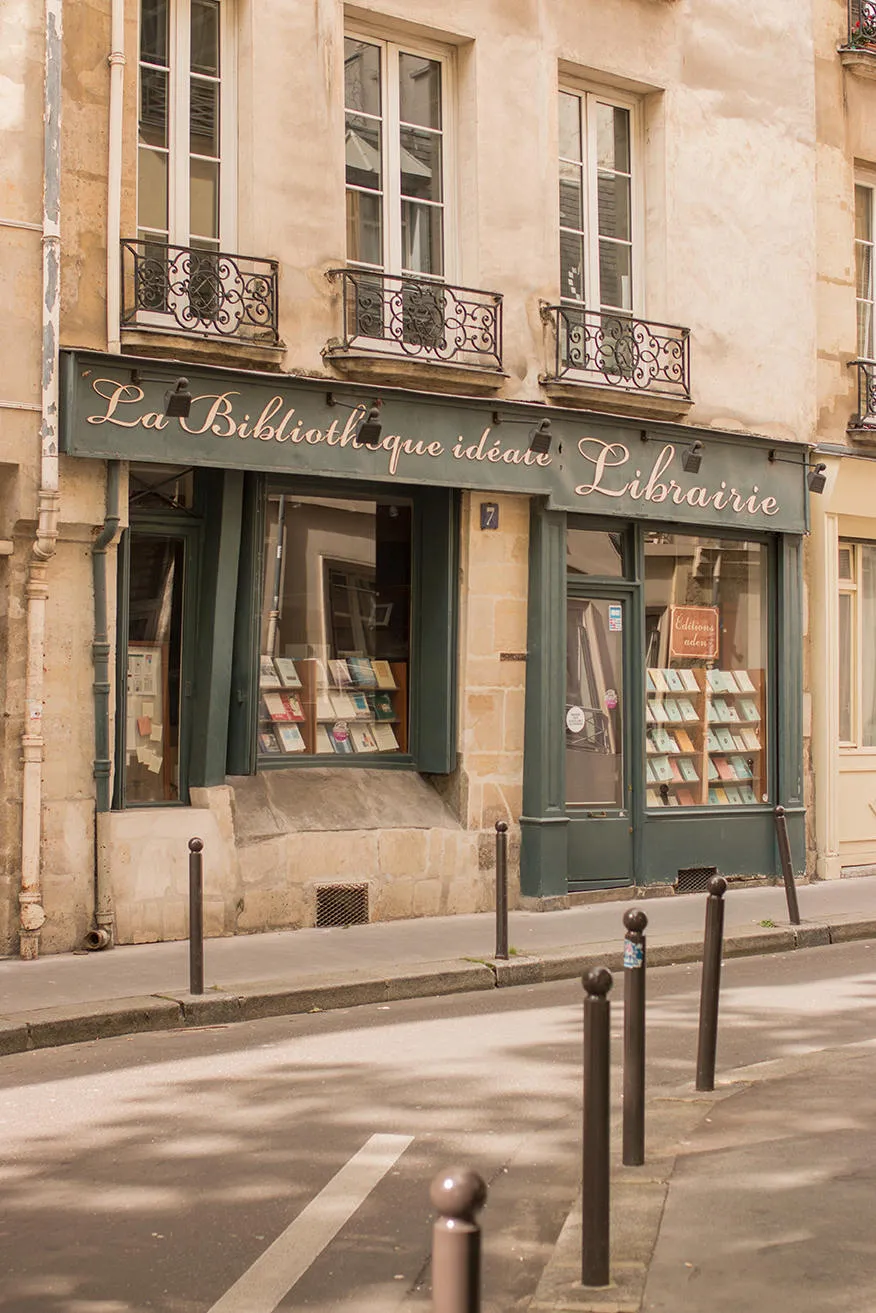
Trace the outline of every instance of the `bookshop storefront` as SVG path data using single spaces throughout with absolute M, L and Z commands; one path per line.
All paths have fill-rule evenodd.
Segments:
M 358 879 L 370 887 L 369 917 L 475 910 L 492 903 L 490 830 L 501 815 L 520 826 L 520 888 L 523 896 L 548 900 L 578 889 L 675 880 L 679 869 L 708 864 L 728 874 L 775 872 L 773 808 L 787 806 L 796 856 L 802 855 L 801 540 L 808 527 L 804 447 L 662 424 L 639 425 L 532 405 L 359 389 L 326 393 L 326 382 L 186 366 L 190 397 L 182 415 L 172 399 L 182 366 L 71 352 L 64 355 L 63 451 L 123 472 L 111 705 L 112 743 L 103 767 L 110 778 L 98 856 L 117 882 L 137 843 L 167 842 L 172 867 L 195 807 L 212 813 L 222 893 L 214 909 L 213 932 L 318 922 L 312 884 Z M 142 864 L 116 896 L 127 939 L 177 937 L 166 892 L 144 889 L 150 879 Z

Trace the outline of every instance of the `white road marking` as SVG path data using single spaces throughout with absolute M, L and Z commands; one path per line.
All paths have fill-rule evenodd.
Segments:
M 307 1205 L 298 1216 L 222 1297 L 210 1308 L 209 1313 L 271 1313 L 360 1206 L 413 1140 L 413 1135 L 374 1134 Z

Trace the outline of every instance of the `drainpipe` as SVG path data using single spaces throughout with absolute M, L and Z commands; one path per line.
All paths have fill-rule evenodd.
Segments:
M 108 138 L 107 253 L 107 350 L 112 354 L 120 353 L 121 225 L 121 197 L 124 74 L 125 63 L 124 46 L 124 0 L 112 0 L 111 15 L 111 48 L 108 59 L 110 70 Z
M 95 742 L 94 776 L 95 780 L 94 911 L 94 925 L 85 936 L 85 948 L 95 950 L 112 947 L 114 922 L 111 891 L 105 876 L 104 864 L 99 860 L 98 817 L 110 809 L 110 647 L 108 627 L 107 586 L 107 549 L 115 536 L 120 522 L 119 499 L 120 477 L 120 461 L 107 461 L 106 511 L 104 524 L 92 547 L 92 558 L 94 601 L 94 639 L 93 643 Z
M 60 301 L 60 139 L 62 0 L 45 0 L 44 134 L 42 340 L 40 455 L 40 482 L 37 507 L 37 527 L 25 590 L 27 641 L 25 685 L 25 727 L 22 736 L 22 818 L 20 902 L 20 957 L 29 961 L 38 957 L 41 929 L 45 921 L 40 874 L 42 826 L 42 763 L 44 758 L 43 711 L 46 610 L 48 597 L 47 568 L 56 548 L 59 516 L 58 389 Z

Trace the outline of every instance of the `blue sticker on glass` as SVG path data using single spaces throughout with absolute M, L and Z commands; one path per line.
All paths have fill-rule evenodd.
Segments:
M 623 627 L 622 608 L 621 604 L 609 604 L 608 609 L 608 628 L 610 632 L 621 632 Z

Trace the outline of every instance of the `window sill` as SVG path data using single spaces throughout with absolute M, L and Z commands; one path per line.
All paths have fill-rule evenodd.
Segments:
M 850 48 L 846 47 L 839 50 L 840 57 L 842 66 L 857 76 L 867 79 L 876 79 L 876 47 L 866 47 Z
M 652 394 L 634 389 L 601 386 L 583 381 L 559 380 L 543 377 L 539 380 L 543 390 L 552 402 L 578 408 L 628 416 L 655 419 L 670 419 L 684 417 L 692 407 L 692 401 L 687 397 Z
M 455 364 L 449 362 L 422 360 L 342 348 L 326 347 L 323 352 L 324 361 L 344 377 L 358 381 L 393 386 L 409 386 L 441 392 L 475 395 L 489 395 L 501 388 L 508 376 L 501 370 Z
M 876 448 L 876 417 L 868 424 L 850 422 L 847 428 L 847 438 L 857 446 L 872 448 Z
M 184 332 L 171 333 L 143 328 L 122 328 L 120 336 L 121 352 L 174 360 L 185 359 L 222 366 L 250 366 L 260 369 L 281 370 L 287 352 L 284 344 L 261 345 L 257 343 L 225 340 L 217 336 Z

